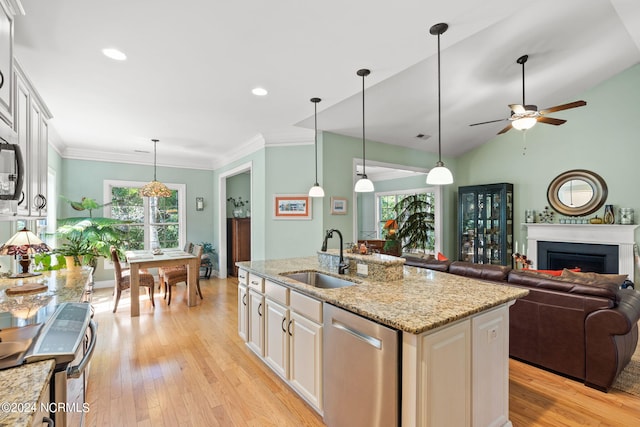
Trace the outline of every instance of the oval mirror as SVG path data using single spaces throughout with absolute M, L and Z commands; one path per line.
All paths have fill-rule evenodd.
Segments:
M 565 172 L 557 176 L 549 185 L 547 194 L 547 198 L 552 208 L 561 214 L 569 216 L 581 216 L 590 214 L 598 210 L 606 201 L 608 190 L 605 182 L 598 174 L 585 170 L 578 169 Z

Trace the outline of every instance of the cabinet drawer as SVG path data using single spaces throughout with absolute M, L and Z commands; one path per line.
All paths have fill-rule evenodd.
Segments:
M 264 278 L 256 275 L 252 273 L 248 273 L 248 283 L 249 287 L 261 293 L 264 293 Z
M 283 286 L 267 280 L 265 282 L 265 295 L 271 299 L 285 305 L 289 305 L 289 289 Z
M 238 269 L 238 283 L 247 286 L 248 284 L 248 280 L 249 274 L 246 270 L 240 269 Z
M 322 302 L 304 295 L 298 292 L 291 290 L 290 295 L 290 308 L 300 314 L 315 322 L 319 323 L 323 323 L 322 308 Z

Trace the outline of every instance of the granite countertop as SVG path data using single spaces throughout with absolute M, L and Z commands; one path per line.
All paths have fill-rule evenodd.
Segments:
M 415 334 L 424 332 L 528 295 L 528 290 L 504 285 L 500 285 L 431 270 L 407 266 L 403 267 L 404 279 L 382 282 L 371 281 L 352 274 L 339 277 L 356 282 L 354 286 L 332 289 L 316 288 L 280 275 L 279 274 L 312 270 L 328 272 L 320 268 L 317 257 L 238 262 L 236 265 L 261 276 L 275 280 L 301 292 L 399 330 Z
M 39 410 L 38 402 L 47 388 L 50 376 L 55 365 L 54 360 L 47 360 L 29 364 L 14 368 L 0 371 L 0 386 L 2 390 L 2 396 L 0 396 L 0 426 L 33 426 L 33 418 Z
M 65 302 L 78 302 L 85 299 L 87 286 L 91 279 L 91 269 L 85 269 L 77 271 L 69 271 L 65 270 L 46 272 L 34 277 L 19 279 L 0 278 L 0 328 L 19 327 L 45 322 L 54 312 L 58 304 Z M 0 370 L 0 403 L 5 405 L 13 403 L 17 405 L 4 407 L 0 407 L 0 426 L 31 426 L 33 417 L 39 408 L 34 412 L 29 411 L 39 400 L 43 391 L 48 384 L 54 367 L 54 360 L 52 359 L 3 370 Z M 31 283 L 46 284 L 46 289 L 41 292 L 28 294 L 11 296 L 6 294 L 6 289 Z

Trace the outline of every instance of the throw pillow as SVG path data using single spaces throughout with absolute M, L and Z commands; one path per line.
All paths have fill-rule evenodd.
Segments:
M 563 272 L 563 270 L 543 270 L 545 269 L 539 270 L 533 269 L 529 269 L 526 271 L 545 274 L 553 276 L 560 276 Z M 575 272 L 579 272 L 582 270 L 579 268 L 575 268 L 573 269 L 567 269 L 570 271 Z
M 560 277 L 587 284 L 608 284 L 620 286 L 629 276 L 625 274 L 603 274 L 591 272 L 574 272 L 565 268 Z
M 441 253 L 439 251 L 437 254 L 437 260 L 440 261 L 448 261 L 448 258 Z

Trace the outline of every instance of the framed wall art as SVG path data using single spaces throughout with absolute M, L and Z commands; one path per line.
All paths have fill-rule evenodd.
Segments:
M 274 219 L 296 219 L 309 220 L 312 218 L 311 213 L 311 198 L 307 195 L 274 195 Z
M 348 211 L 347 208 L 347 198 L 341 197 L 331 197 L 331 214 L 334 215 L 346 215 Z

